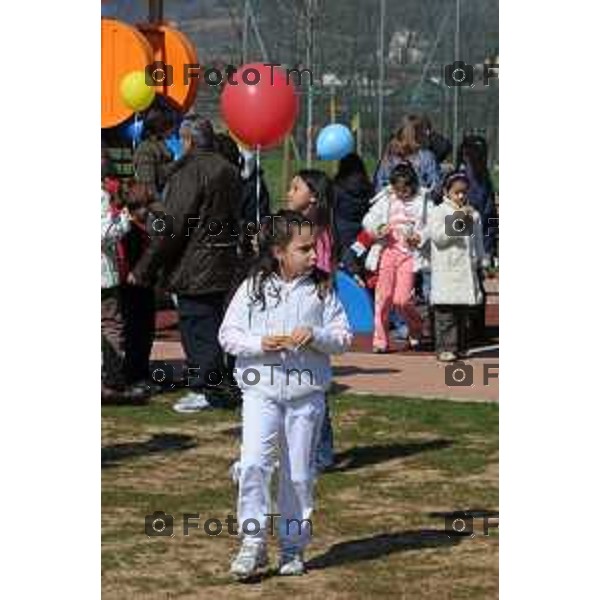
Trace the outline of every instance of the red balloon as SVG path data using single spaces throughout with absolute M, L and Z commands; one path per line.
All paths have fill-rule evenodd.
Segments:
M 226 83 L 220 99 L 223 119 L 234 136 L 247 145 L 253 146 L 260 145 L 262 149 L 277 145 L 290 131 L 294 125 L 299 109 L 299 100 L 295 90 L 294 78 L 293 74 L 288 85 L 285 73 L 281 68 L 267 66 L 262 63 L 253 63 L 241 66 L 231 78 L 239 84 L 237 85 Z

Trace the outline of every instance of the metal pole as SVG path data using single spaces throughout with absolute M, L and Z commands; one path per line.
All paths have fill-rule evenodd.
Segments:
M 455 86 L 454 89 L 453 124 L 453 138 L 454 160 L 455 166 L 457 166 L 458 156 L 459 134 L 459 125 L 458 121 L 459 117 L 459 96 L 460 86 Z M 455 31 L 454 50 L 455 55 L 454 60 L 459 62 L 460 58 L 460 0 L 456 0 L 455 11 Z
M 149 0 L 149 23 L 159 23 L 163 21 L 163 0 Z
M 256 222 L 257 232 L 260 228 L 261 221 L 260 206 L 261 179 L 261 155 L 260 151 L 261 149 L 260 145 L 256 145 L 255 149 L 256 157 L 256 218 Z
M 249 13 L 250 9 L 249 2 L 251 0 L 245 0 L 244 5 L 243 29 L 242 38 L 242 64 L 246 64 L 248 56 L 248 33 Z
M 385 7 L 385 0 L 380 0 L 380 16 L 379 39 L 379 70 L 378 93 L 378 157 L 381 157 L 383 152 L 383 93 L 384 71 L 384 39 Z
M 313 115 L 313 103 L 312 86 L 308 86 L 307 95 L 307 117 L 306 140 L 306 167 L 311 169 L 312 163 L 312 137 Z M 312 70 L 313 22 L 313 0 L 307 0 L 307 37 L 306 58 L 307 68 Z
M 258 42 L 263 59 L 264 62 L 268 62 L 268 56 L 265 44 L 259 30 L 257 20 L 254 12 L 249 3 L 248 3 L 250 22 L 251 24 Z

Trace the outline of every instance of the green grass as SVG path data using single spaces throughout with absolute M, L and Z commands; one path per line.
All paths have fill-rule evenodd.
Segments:
M 277 208 L 281 205 L 287 189 L 282 180 L 282 173 L 283 153 L 281 149 L 276 149 L 265 154 L 261 161 L 267 185 L 271 195 L 273 208 Z M 338 161 L 323 161 L 315 160 L 313 163 L 313 168 L 320 169 L 327 173 L 333 177 L 337 171 Z M 373 176 L 377 163 L 377 159 L 370 157 L 363 157 L 370 177 Z M 290 179 L 297 170 L 305 168 L 305 160 L 292 160 L 290 164 Z M 491 170 L 491 174 L 494 190 L 499 194 L 499 169 L 497 165 Z
M 283 153 L 281 149 L 276 149 L 265 154 L 261 161 L 261 165 L 263 169 L 266 181 L 272 200 L 272 207 L 276 208 L 281 205 L 287 189 L 287 184 L 283 185 L 282 176 Z M 332 177 L 337 173 L 338 161 L 326 161 L 314 160 L 311 167 L 322 170 Z M 289 177 L 291 178 L 298 170 L 305 168 L 305 160 L 291 160 L 290 165 Z M 372 176 L 377 163 L 376 159 L 364 158 L 369 175 Z
M 307 577 L 287 579 L 269 577 L 250 587 L 232 583 L 227 576 L 228 564 L 238 542 L 226 533 L 226 515 L 235 513 L 236 491 L 226 472 L 239 453 L 239 411 L 219 410 L 181 417 L 170 409 L 174 394 L 158 397 L 149 407 L 103 407 L 102 567 L 103 591 L 106 598 L 197 598 L 242 598 L 251 593 L 274 599 L 291 593 L 324 598 L 495 598 L 498 594 L 498 531 L 492 529 L 488 537 L 481 536 L 481 520 L 475 519 L 475 538 L 449 539 L 444 530 L 444 513 L 460 510 L 497 511 L 498 405 L 490 404 L 346 395 L 330 396 L 339 468 L 321 477 L 317 487 L 317 505 L 313 518 L 314 538 L 306 557 L 316 562 Z M 175 536 L 148 538 L 144 532 L 144 515 L 160 509 L 175 516 Z M 182 516 L 184 512 L 200 513 L 200 530 L 193 530 L 187 538 L 182 535 Z M 224 533 L 210 538 L 202 529 L 203 521 L 214 516 L 223 522 Z

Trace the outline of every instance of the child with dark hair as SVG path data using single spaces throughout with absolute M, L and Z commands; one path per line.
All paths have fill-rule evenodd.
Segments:
M 315 224 L 317 263 L 319 269 L 329 274 L 334 273 L 337 253 L 333 215 L 333 187 L 330 179 L 324 172 L 313 169 L 305 169 L 299 171 L 292 180 L 287 196 L 287 205 L 289 209 L 298 211 L 306 218 Z M 333 432 L 329 404 L 326 397 L 325 406 L 325 412 L 320 439 L 317 451 L 317 468 L 322 471 L 327 469 L 334 465 Z
M 124 327 L 122 311 L 120 261 L 118 250 L 118 243 L 127 233 L 130 227 L 130 215 L 126 209 L 121 210 L 112 203 L 110 194 L 103 188 L 101 194 L 101 334 L 102 356 L 102 401 L 114 401 L 118 397 L 125 398 L 126 384 L 124 373 Z
M 330 274 L 334 271 L 336 251 L 334 246 L 333 189 L 331 181 L 324 172 L 314 169 L 305 169 L 299 171 L 292 180 L 287 195 L 287 208 L 299 212 L 316 226 L 317 246 L 317 267 Z
M 122 288 L 123 310 L 125 325 L 125 375 L 129 384 L 147 389 L 150 376 L 150 359 L 155 331 L 155 292 L 153 286 L 140 286 L 128 284 L 125 276 Z M 133 183 L 128 190 L 126 204 L 131 217 L 131 226 L 121 243 L 123 248 L 127 275 L 133 270 L 149 246 L 150 240 L 146 226 L 149 218 L 149 208 L 146 202 L 146 191 L 142 185 Z
M 241 525 L 253 519 L 260 524 L 253 536 L 244 530 L 241 548 L 231 566 L 232 576 L 243 581 L 267 566 L 266 533 L 271 504 L 270 483 L 275 457 L 279 457 L 279 485 L 278 496 L 280 559 L 278 572 L 282 575 L 301 575 L 304 571 L 303 553 L 312 533 L 309 519 L 313 509 L 313 490 L 316 472 L 314 458 L 324 412 L 325 393 L 331 381 L 330 354 L 343 352 L 349 347 L 352 337 L 344 310 L 331 284 L 331 276 L 317 268 L 316 234 L 312 224 L 299 212 L 281 211 L 269 219 L 269 226 L 260 233 L 260 253 L 248 277 L 238 289 L 228 308 L 219 332 L 219 341 L 224 349 L 237 357 L 236 378 L 243 392 L 241 461 L 239 471 L 238 520 Z
M 480 283 L 479 270 L 490 264 L 483 245 L 483 233 L 480 214 L 468 202 L 469 180 L 464 172 L 459 171 L 449 174 L 444 183 L 444 201 L 433 210 L 428 226 L 428 236 L 431 242 L 431 261 L 432 279 L 431 302 L 435 310 L 435 340 L 438 359 L 443 362 L 451 362 L 466 355 L 468 341 L 467 337 L 468 319 L 472 308 L 481 304 L 483 299 Z
M 405 318 L 409 328 L 409 346 L 418 346 L 422 331 L 422 319 L 413 301 L 413 291 L 415 284 L 415 274 L 424 267 L 424 258 L 422 250 L 425 240 L 424 231 L 427 214 L 432 207 L 420 187 L 417 174 L 411 163 L 407 161 L 398 163 L 392 170 L 390 177 L 390 183 L 375 199 L 363 222 L 363 228 L 368 235 L 378 240 L 371 248 L 365 262 L 366 268 L 371 272 L 377 271 L 377 281 L 375 289 L 375 303 L 373 351 L 377 353 L 388 352 L 390 346 L 388 322 L 390 309 L 394 307 Z
M 144 118 L 143 140 L 136 148 L 133 155 L 133 168 L 136 182 L 145 186 L 147 197 L 145 202 L 150 203 L 159 201 L 171 170 L 173 161 L 172 155 L 164 140 L 175 124 L 167 113 L 165 108 L 155 105 L 150 108 Z
M 344 255 L 345 251 L 353 244 L 360 231 L 362 221 L 369 208 L 369 200 L 374 196 L 374 188 L 368 176 L 364 163 L 358 154 L 351 153 L 339 161 L 338 171 L 334 179 L 336 231 L 340 246 L 340 255 Z

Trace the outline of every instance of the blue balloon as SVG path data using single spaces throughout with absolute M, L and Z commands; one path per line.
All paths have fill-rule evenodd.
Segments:
M 368 291 L 364 288 L 360 287 L 352 277 L 345 272 L 338 270 L 335 276 L 336 287 L 338 296 L 345 310 L 352 331 L 356 334 L 372 334 L 374 327 L 374 307 L 372 298 Z
M 140 119 L 135 119 L 125 125 L 123 129 L 124 134 L 127 139 L 136 142 L 140 142 L 144 127 L 144 122 Z
M 325 160 L 340 160 L 350 153 L 354 147 L 354 139 L 352 133 L 345 125 L 339 124 L 332 124 L 323 128 L 319 133 L 317 140 L 317 154 L 320 159 Z
M 172 153 L 174 160 L 178 160 L 183 154 L 183 145 L 181 140 L 178 135 L 174 134 L 165 139 L 165 143 L 170 152 Z

